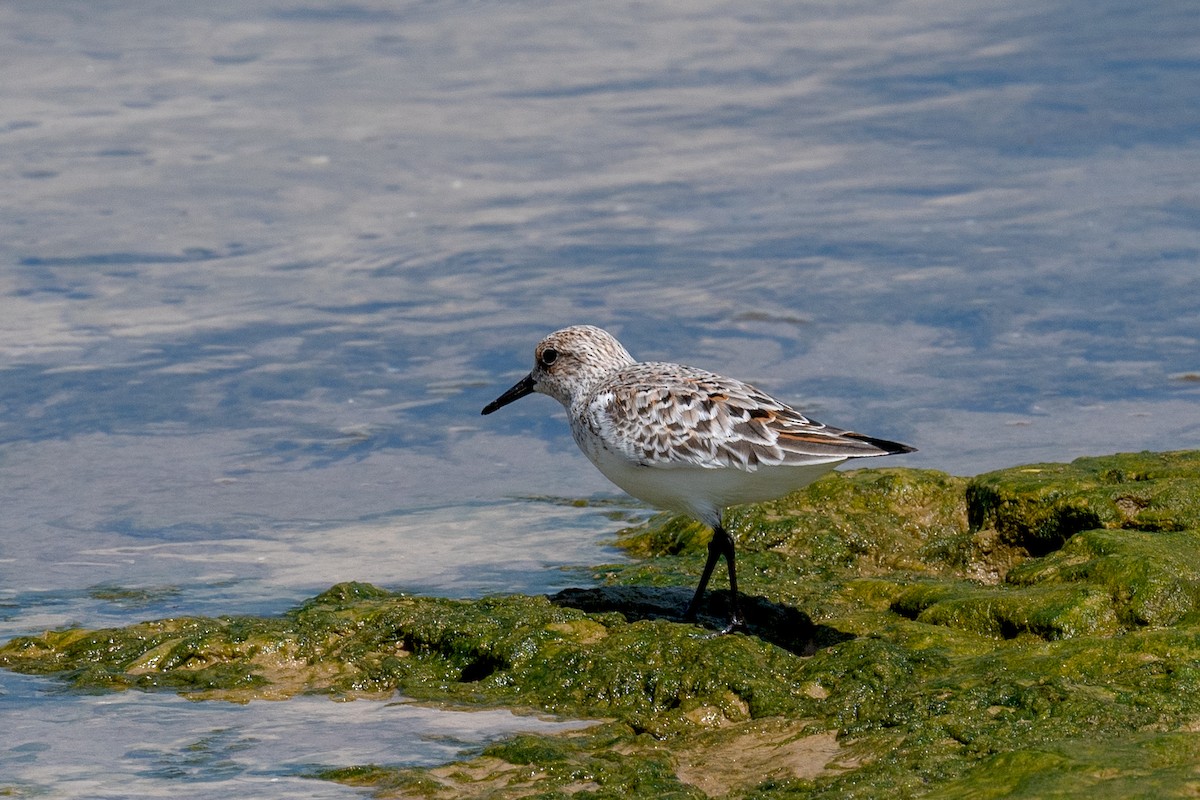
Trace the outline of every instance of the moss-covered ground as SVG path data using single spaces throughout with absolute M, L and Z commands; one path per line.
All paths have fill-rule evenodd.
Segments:
M 737 539 L 749 630 L 715 636 L 728 593 L 710 591 L 705 627 L 676 621 L 703 562 L 708 530 L 684 519 L 659 517 L 620 535 L 636 562 L 597 570 L 599 588 L 571 590 L 552 598 L 516 596 L 467 601 L 397 595 L 363 584 L 340 584 L 280 618 L 175 618 L 109 630 L 66 630 L 13 640 L 0 649 L 0 666 L 55 676 L 82 691 L 171 690 L 199 699 L 282 699 L 300 692 L 352 697 L 402 692 L 413 698 L 462 706 L 499 705 L 599 720 L 593 728 L 556 736 L 517 735 L 467 760 L 431 770 L 362 765 L 314 776 L 367 787 L 384 797 L 922 798 L 1200 797 L 1200 452 L 1126 454 L 1018 467 L 967 479 L 930 471 L 892 469 L 834 473 L 784 501 L 732 510 L 727 520 Z

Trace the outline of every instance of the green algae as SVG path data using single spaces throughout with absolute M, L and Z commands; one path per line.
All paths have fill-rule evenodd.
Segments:
M 948 626 L 991 636 L 1011 639 L 1027 634 L 1045 639 L 1057 639 L 1089 634 L 1113 634 L 1121 629 L 1109 595 L 1088 585 L 1032 586 L 1024 591 L 1011 591 L 961 582 L 922 582 L 903 592 L 891 605 L 893 611 L 923 623 Z
M 495 797 L 582 798 L 615 797 L 662 798 L 670 800 L 702 800 L 707 795 L 681 781 L 676 773 L 674 756 L 665 748 L 651 745 L 636 749 L 628 730 L 616 725 L 602 725 L 585 733 L 560 737 L 524 734 L 488 746 L 473 760 L 431 769 L 397 769 L 374 765 L 324 771 L 314 776 L 355 786 L 371 787 L 377 797 Z
M 752 636 L 712 637 L 707 631 L 666 621 L 627 621 L 619 614 L 595 615 L 551 604 L 548 599 L 517 596 L 468 601 L 394 595 L 364 584 L 340 584 L 281 618 L 172 619 L 96 631 L 71 630 L 15 639 L 0 650 L 0 665 L 25 672 L 56 674 L 78 690 L 169 689 L 205 699 L 251 700 L 317 692 L 349 697 L 398 691 L 417 698 L 472 704 L 508 705 L 586 717 L 618 717 L 634 728 L 664 735 L 687 724 L 686 715 L 701 706 L 729 720 L 794 712 L 793 662 L 788 653 Z
M 1078 459 L 1070 464 L 1035 464 L 986 474 L 973 479 L 968 490 L 971 527 L 996 529 L 1006 541 L 1025 548 L 1032 555 L 1041 555 L 1061 547 L 1072 535 L 1089 529 L 1120 528 L 1148 531 L 1176 531 L 1200 529 L 1200 492 L 1196 492 L 1196 477 L 1200 470 L 1200 451 L 1182 451 L 1166 453 L 1142 453 Z
M 1048 800 L 1087 797 L 1099 800 L 1121 800 L 1194 797 L 1200 794 L 1200 737 L 1192 733 L 1139 734 L 1117 741 L 1075 741 L 1042 749 L 1015 750 L 988 759 L 964 776 L 930 793 L 931 800 L 986 800 L 1040 798 Z
M 676 620 L 703 562 L 708 530 L 687 520 L 659 517 L 621 533 L 620 543 L 642 560 L 595 570 L 602 587 L 564 592 L 552 599 L 515 596 L 466 601 L 398 595 L 364 584 L 340 584 L 279 618 L 173 619 L 101 631 L 59 631 L 15 639 L 0 649 L 0 666 L 56 676 L 81 691 L 172 690 L 200 699 L 250 700 L 313 692 L 345 697 L 401 692 L 417 699 L 470 706 L 497 705 L 606 721 L 566 736 L 517 736 L 488 746 L 473 758 L 431 770 L 365 765 L 323 772 L 319 777 L 370 788 L 380 796 L 873 798 L 878 797 L 1183 797 L 1200 793 L 1200 466 L 1200 453 L 1127 454 L 1002 470 L 968 480 L 930 471 L 891 469 L 832 474 L 790 499 L 732 510 L 727 520 L 737 537 L 749 632 L 723 636 Z M 720 619 L 728 593 L 711 590 L 703 613 Z
M 1075 534 L 1059 550 L 1040 559 L 1032 559 L 1011 570 L 1006 577 L 1009 585 L 1086 584 L 1108 594 L 1118 619 L 1124 626 L 1170 625 L 1200 606 L 1200 538 L 1195 530 L 1150 532 L 1123 530 L 1088 530 Z
M 174 586 L 139 587 L 127 587 L 114 584 L 98 584 L 88 588 L 88 594 L 93 598 L 129 608 L 141 608 L 176 597 L 181 594 L 181 588 Z
M 780 569 L 792 569 L 808 578 L 839 573 L 850 567 L 860 574 L 896 570 L 936 571 L 941 567 L 930 558 L 936 544 L 965 530 L 967 523 L 964 491 L 968 480 L 930 470 L 884 469 L 833 473 L 810 486 L 802 494 L 767 503 L 731 508 L 725 515 L 726 528 L 738 533 L 739 554 L 773 553 Z M 632 554 L 640 557 L 685 554 L 702 561 L 710 533 L 705 526 L 687 518 L 659 515 L 643 525 L 624 530 L 618 543 Z

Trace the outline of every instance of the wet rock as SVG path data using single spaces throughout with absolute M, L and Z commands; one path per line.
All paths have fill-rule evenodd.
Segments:
M 1025 548 L 1032 555 L 1043 555 L 1057 549 L 1078 532 L 1091 529 L 1114 528 L 1148 531 L 1178 531 L 1200 528 L 1200 495 L 1195 490 L 1197 476 L 1200 472 L 1200 451 L 1180 451 L 1167 453 L 1141 453 L 1077 459 L 1069 464 L 1035 464 L 1003 470 L 975 477 L 967 488 L 970 526 L 974 529 L 995 529 L 1006 542 Z

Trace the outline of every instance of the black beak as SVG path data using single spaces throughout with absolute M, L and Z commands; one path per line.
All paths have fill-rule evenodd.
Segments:
M 531 373 L 482 409 L 482 414 L 487 415 L 535 391 L 535 381 Z

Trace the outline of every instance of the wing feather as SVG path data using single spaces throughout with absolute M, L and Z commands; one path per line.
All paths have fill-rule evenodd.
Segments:
M 912 448 L 827 426 L 815 421 L 748 384 L 694 368 L 652 362 L 629 365 L 598 385 L 586 400 L 589 425 L 608 447 L 644 465 L 661 467 L 686 466 L 756 470 L 764 466 L 784 465 L 795 466 L 908 451 Z

